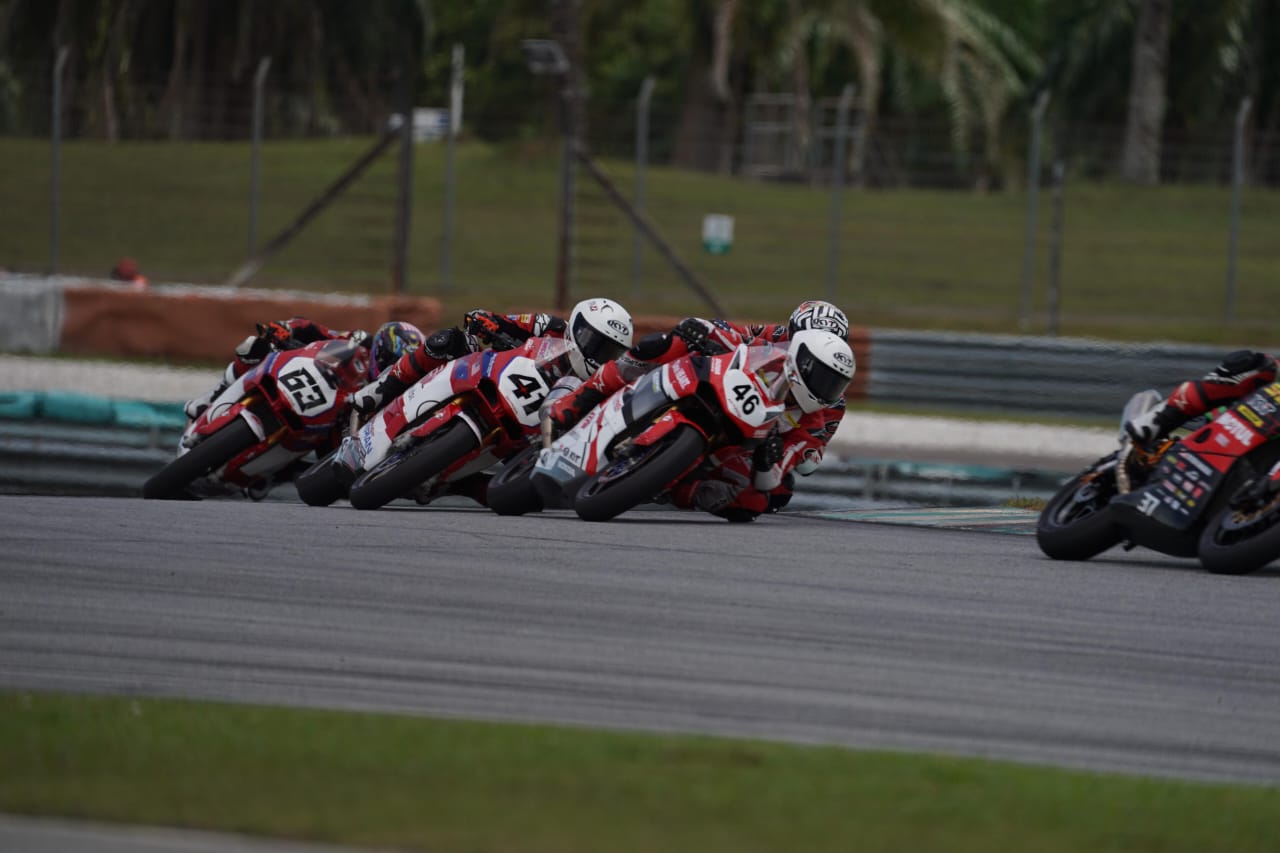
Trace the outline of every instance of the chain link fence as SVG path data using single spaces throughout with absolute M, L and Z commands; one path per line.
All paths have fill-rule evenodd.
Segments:
M 1280 315 L 1272 297 L 1280 255 L 1272 237 L 1280 215 L 1280 138 L 1275 129 L 1225 119 L 1203 135 L 1167 134 L 1158 188 L 1115 184 L 1122 128 L 1058 126 L 1051 105 L 1040 129 L 1039 166 L 1029 175 L 1034 118 L 1006 122 L 1000 140 L 958 134 L 944 121 L 861 116 L 849 97 L 799 103 L 791 96 L 763 94 L 693 113 L 660 84 L 652 97 L 610 103 L 588 98 L 583 141 L 603 170 L 682 262 L 738 318 L 776 319 L 802 298 L 831 298 L 866 325 L 1265 342 Z M 265 58 L 242 70 L 240 85 L 211 85 L 137 70 L 127 93 L 102 82 L 55 85 L 55 74 L 13 75 L 29 82 L 0 114 L 0 177 L 9 203 L 0 212 L 0 268 L 104 276 L 120 255 L 134 256 L 152 280 L 220 282 L 294 219 L 399 120 L 395 86 L 343 95 L 277 87 Z M 708 313 L 708 305 L 599 184 L 580 170 L 564 181 L 554 93 L 531 79 L 528 99 L 504 105 L 470 92 L 458 135 L 451 134 L 449 99 L 417 104 L 411 123 L 417 143 L 409 175 L 391 147 L 259 271 L 253 284 L 383 293 L 392 286 L 401 187 L 411 181 L 407 291 L 443 297 L 451 310 L 482 299 L 502 308 L 549 307 L 557 291 L 561 189 L 572 186 L 574 210 L 566 264 L 570 300 L 604 292 L 628 300 L 634 312 Z M 705 232 L 709 216 L 732 219 L 732 240 L 713 248 Z

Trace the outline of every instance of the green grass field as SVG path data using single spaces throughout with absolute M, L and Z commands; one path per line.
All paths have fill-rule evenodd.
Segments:
M 1132 340 L 1165 339 L 1263 347 L 1275 341 L 1280 245 L 1272 238 L 1280 222 L 1280 193 L 1250 188 L 1244 197 L 1234 324 L 1224 323 L 1230 193 L 1222 187 L 1141 188 L 1069 184 L 1066 191 L 1060 333 Z M 833 295 L 857 323 L 869 326 L 1017 332 L 1019 325 L 1026 202 L 1022 193 L 850 191 L 844 195 L 839 278 Z M 71 143 L 64 146 L 60 269 L 101 276 L 121 254 L 135 255 L 155 281 L 222 282 L 244 259 L 247 244 L 249 152 L 246 144 Z M 446 289 L 441 277 L 444 148 L 430 143 L 417 146 L 409 290 L 443 298 L 450 317 L 476 305 L 507 309 L 552 305 L 556 262 L 557 160 L 543 145 L 460 145 L 452 281 Z M 826 296 L 830 194 L 826 189 L 761 183 L 652 167 L 648 174 L 648 212 L 663 232 L 735 318 L 783 318 L 800 299 Z M 254 285 L 366 292 L 389 291 L 395 193 L 394 157 L 386 156 L 344 197 L 266 267 Z M 632 230 L 582 175 L 572 298 L 608 293 L 639 313 L 704 313 L 708 310 L 651 251 L 645 254 L 642 280 L 632 283 Z M 49 148 L 41 141 L 0 140 L 0 181 L 8 203 L 0 207 L 0 266 L 42 272 L 49 259 Z M 259 244 L 265 243 L 368 146 L 369 140 L 269 143 L 264 149 Z M 1041 193 L 1031 334 L 1046 331 L 1050 195 Z M 735 216 L 735 247 L 725 256 L 711 256 L 701 251 L 701 220 L 705 213 Z M 628 195 L 634 171 L 623 161 L 605 167 Z
M 646 735 L 362 714 L 121 698 L 82 698 L 0 693 L 0 811 L 186 827 L 439 853 L 575 853 L 646 851 L 710 853 L 765 851 L 973 851 L 1255 851 L 1274 850 L 1280 789 L 1193 783 L 1063 771 L 968 759 L 903 755 L 699 737 Z

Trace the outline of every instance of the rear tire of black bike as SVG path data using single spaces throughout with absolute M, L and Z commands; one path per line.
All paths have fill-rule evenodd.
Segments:
M 349 492 L 349 499 L 352 506 L 358 509 L 377 509 L 398 498 L 405 496 L 415 488 L 436 476 L 478 447 L 478 441 L 468 425 L 459 420 L 434 432 L 419 443 L 402 454 L 393 453 L 356 479 Z
M 1078 561 L 1087 560 L 1120 543 L 1124 537 L 1123 531 L 1112 520 L 1108 507 L 1116 492 L 1115 473 L 1113 468 L 1090 478 L 1094 469 L 1083 472 L 1070 480 L 1047 503 L 1037 522 L 1036 540 L 1043 553 L 1054 559 Z
M 1240 526 L 1240 521 L 1236 514 L 1238 510 L 1228 507 L 1219 512 L 1209 521 L 1201 535 L 1198 547 L 1198 556 L 1205 569 L 1214 574 L 1241 575 L 1254 572 L 1280 557 L 1280 500 L 1273 500 L 1270 504 L 1257 510 L 1257 516 L 1244 526 Z
M 487 506 L 500 515 L 513 516 L 542 511 L 544 504 L 531 476 L 539 457 L 541 445 L 531 445 L 507 460 L 489 482 L 486 497 Z
M 176 458 L 145 482 L 142 488 L 143 499 L 162 499 L 173 500 L 186 498 L 186 489 L 191 483 L 220 468 L 241 453 L 257 444 L 259 439 L 247 422 L 240 418 L 236 419 L 204 439 L 185 454 Z
M 682 424 L 652 445 L 637 449 L 635 454 L 607 465 L 605 469 L 584 483 L 575 496 L 574 509 L 582 519 L 590 521 L 606 521 L 655 497 L 669 484 L 697 464 L 706 451 L 706 440 L 695 428 Z

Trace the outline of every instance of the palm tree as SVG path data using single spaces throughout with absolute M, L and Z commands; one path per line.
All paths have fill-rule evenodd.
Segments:
M 849 159 L 854 180 L 862 180 L 869 141 L 875 130 L 881 102 L 882 84 L 887 57 L 896 56 L 922 70 L 940 86 L 949 111 L 954 148 L 965 152 L 976 117 L 983 127 L 987 160 L 994 160 L 999 138 L 999 126 L 1011 100 L 1023 91 L 1025 75 L 1039 70 L 1039 60 L 1012 28 L 971 0 L 797 0 L 783 58 L 796 56 L 805 42 L 835 42 L 849 49 L 856 63 L 863 124 Z

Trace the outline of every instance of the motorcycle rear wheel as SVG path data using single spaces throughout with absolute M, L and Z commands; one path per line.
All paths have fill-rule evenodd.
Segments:
M 1037 523 L 1036 538 L 1041 551 L 1053 559 L 1078 561 L 1087 560 L 1120 543 L 1124 537 L 1123 531 L 1114 523 L 1108 511 L 1108 505 L 1117 492 L 1114 468 L 1100 472 L 1092 468 L 1074 477 L 1051 498 L 1042 511 Z
M 512 516 L 541 511 L 544 507 L 544 503 L 532 479 L 531 475 L 539 457 L 540 445 L 531 445 L 508 460 L 489 482 L 486 498 L 489 507 L 500 515 Z
M 1280 496 L 1273 496 L 1268 500 L 1259 500 L 1250 505 L 1224 508 L 1209 521 L 1201 535 L 1198 546 L 1198 556 L 1205 569 L 1214 574 L 1243 575 L 1257 570 L 1280 557 Z
M 345 497 L 353 478 L 349 475 L 346 481 L 341 478 L 334 461 L 338 451 L 334 450 L 297 477 L 295 484 L 298 495 L 307 505 L 321 507 L 330 505 L 339 499 Z
M 186 487 L 198 479 L 223 466 L 232 459 L 259 442 L 258 437 L 244 420 L 238 418 L 200 442 L 188 452 L 170 462 L 160 471 L 147 480 L 142 489 L 143 499 L 184 499 Z
M 398 498 L 405 496 L 417 486 L 435 477 L 478 447 L 478 441 L 468 425 L 460 420 L 450 425 L 442 427 L 402 454 L 393 453 L 357 478 L 352 485 L 348 497 L 352 506 L 361 510 L 377 509 Z
M 706 451 L 706 440 L 696 429 L 683 424 L 652 445 L 637 449 L 634 454 L 610 463 L 605 469 L 585 482 L 575 496 L 574 509 L 581 519 L 591 521 L 606 521 L 656 496 L 670 483 L 694 466 Z

